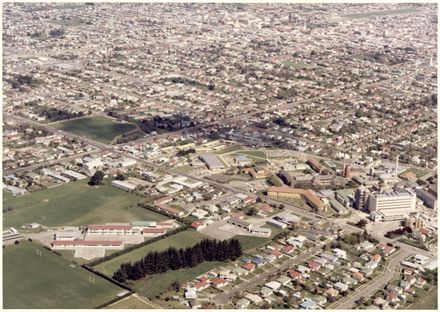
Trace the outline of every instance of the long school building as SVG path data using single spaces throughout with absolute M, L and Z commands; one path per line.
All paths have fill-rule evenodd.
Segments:
M 308 189 L 302 189 L 286 187 L 269 187 L 267 191 L 268 196 L 278 198 L 301 198 L 309 205 L 314 209 L 319 212 L 325 212 L 326 208 L 325 204 L 321 201 L 319 197 L 315 195 L 313 191 Z

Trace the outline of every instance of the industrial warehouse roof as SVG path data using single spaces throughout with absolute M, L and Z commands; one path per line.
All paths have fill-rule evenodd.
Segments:
M 210 153 L 204 153 L 206 154 L 201 154 L 200 157 L 210 168 L 221 168 L 225 167 L 224 163 L 215 155 Z

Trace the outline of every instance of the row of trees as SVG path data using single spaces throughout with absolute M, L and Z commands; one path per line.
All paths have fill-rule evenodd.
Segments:
M 196 153 L 196 150 L 193 148 L 188 148 L 190 149 L 183 150 L 179 150 L 176 155 L 177 156 L 186 156 L 193 153 Z
M 101 184 L 103 179 L 105 175 L 103 171 L 99 170 L 98 169 L 90 179 L 88 183 L 90 186 L 94 186 L 99 185 Z
M 44 107 L 39 110 L 39 115 L 41 116 L 45 116 L 48 120 L 53 121 L 58 121 L 63 120 L 85 116 L 86 115 L 82 112 L 70 112 L 66 110 L 50 107 Z
M 225 241 L 210 240 L 206 239 L 193 246 L 178 250 L 172 247 L 162 252 L 150 252 L 142 259 L 133 263 L 124 263 L 120 266 L 119 270 L 114 273 L 113 279 L 122 282 L 129 280 L 136 280 L 141 279 L 148 275 L 167 272 L 169 270 L 176 270 L 188 267 L 193 267 L 205 261 L 218 261 L 235 260 L 242 255 L 242 250 L 239 241 L 236 239 Z

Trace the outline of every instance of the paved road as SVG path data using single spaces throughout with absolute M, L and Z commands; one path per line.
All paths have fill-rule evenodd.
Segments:
M 147 161 L 133 156 L 126 151 L 122 151 L 116 146 L 108 145 L 91 140 L 71 133 L 58 130 L 47 125 L 43 125 L 37 122 L 14 116 L 10 116 L 11 118 L 44 127 L 49 130 L 56 131 L 63 134 L 68 137 L 73 137 L 81 140 L 104 151 L 111 151 L 122 156 L 133 159 L 148 166 L 158 169 L 168 173 L 177 174 L 199 181 L 201 181 L 235 193 L 252 194 L 232 187 L 209 180 L 178 172 Z M 385 272 L 383 276 L 373 282 L 360 292 L 356 292 L 356 296 L 346 300 L 348 301 L 338 304 L 338 308 L 351 307 L 360 296 L 366 296 L 385 285 L 393 276 L 395 270 L 401 260 L 412 254 L 418 253 L 427 255 L 430 253 L 401 243 L 393 242 L 400 247 L 401 245 L 402 253 L 391 261 L 389 265 L 391 272 Z M 296 258 L 289 259 L 281 265 L 258 276 L 227 292 L 221 293 L 214 298 L 213 302 L 221 305 L 227 303 L 231 297 L 240 292 L 265 281 L 270 275 L 283 270 L 310 257 L 314 254 L 321 250 L 321 246 L 315 248 L 311 251 Z M 284 204 L 287 209 L 299 215 L 305 216 L 314 220 L 322 217 L 315 213 L 306 211 L 303 209 L 266 197 L 267 202 L 271 203 Z M 357 229 L 348 225 L 340 224 L 338 225 L 351 232 Z M 387 242 L 387 239 L 380 237 L 379 240 Z
M 275 274 L 299 263 L 309 258 L 320 251 L 322 251 L 322 247 L 323 246 L 319 245 L 308 252 L 300 255 L 300 256 L 292 258 L 286 261 L 280 265 L 273 268 L 257 276 L 228 291 L 219 294 L 213 298 L 212 302 L 218 305 L 222 305 L 226 304 L 230 302 L 230 298 L 238 293 L 264 282 L 270 275 Z
M 5 170 L 3 173 L 4 176 L 12 174 L 18 174 L 29 171 L 32 171 L 39 168 L 48 166 L 62 162 L 70 161 L 84 156 L 87 155 L 92 155 L 98 153 L 98 151 L 92 151 L 88 152 L 85 152 L 62 158 L 39 163 L 32 165 L 9 170 Z
M 356 301 L 361 297 L 368 298 L 374 294 L 377 290 L 381 289 L 393 279 L 398 271 L 400 266 L 400 262 L 411 255 L 411 252 L 407 250 L 402 250 L 396 255 L 390 261 L 386 267 L 384 273 L 377 278 L 367 284 L 360 289 L 356 290 L 354 294 L 350 296 L 345 299 L 338 302 L 332 309 L 348 309 L 352 308 L 356 305 Z

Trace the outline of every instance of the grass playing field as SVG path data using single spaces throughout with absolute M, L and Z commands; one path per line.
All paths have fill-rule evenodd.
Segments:
M 182 284 L 193 279 L 198 276 L 210 270 L 220 266 L 225 263 L 216 261 L 210 262 L 206 261 L 194 267 L 180 270 L 166 272 L 166 273 L 150 275 L 148 278 L 134 282 L 134 287 L 136 291 L 146 297 L 151 299 L 155 297 L 155 296 L 164 292 L 168 289 L 171 283 L 177 280 Z
M 389 10 L 375 11 L 359 13 L 348 14 L 342 16 L 345 18 L 353 19 L 366 18 L 377 16 L 397 15 L 404 14 L 413 13 L 417 13 L 418 11 L 417 9 L 411 8 L 403 8 L 401 9 Z
M 113 304 L 106 307 L 104 308 L 109 309 L 154 309 L 154 307 L 136 297 L 132 295 L 117 302 Z
M 133 262 L 139 260 L 145 256 L 148 252 L 155 251 L 161 251 L 167 249 L 168 247 L 183 248 L 193 245 L 205 238 L 206 236 L 194 230 L 187 230 L 176 234 L 132 251 L 95 266 L 94 269 L 95 269 L 105 274 L 110 276 L 119 268 L 122 263 L 129 262 Z
M 257 237 L 242 235 L 237 235 L 232 238 L 234 238 L 238 239 L 242 247 L 243 252 L 244 251 L 260 247 L 270 242 L 270 238 Z
M 36 244 L 28 242 L 24 242 L 3 249 L 3 302 L 4 308 L 88 308 L 95 308 L 117 297 L 118 292 L 124 290 L 110 282 L 95 275 L 80 267 L 71 267 L 69 262 L 62 257 L 58 256 Z M 41 252 L 41 256 L 37 256 L 37 251 Z M 89 281 L 94 278 L 94 285 Z
M 151 211 L 137 206 L 137 203 L 143 199 L 138 196 L 113 187 L 107 184 L 97 187 L 92 187 L 87 185 L 87 181 L 83 181 L 70 182 L 57 187 L 14 198 L 10 196 L 4 197 L 3 202 L 4 209 L 10 207 L 12 211 L 8 212 L 3 215 L 3 227 L 9 227 L 13 226 L 18 228 L 27 223 L 37 222 L 46 226 L 51 226 L 66 225 L 76 226 L 94 223 L 117 222 L 125 222 L 137 220 L 154 221 L 160 221 L 168 218 Z
M 129 123 L 120 123 L 116 122 L 109 118 L 104 116 L 98 116 L 94 117 L 89 117 L 67 121 L 60 122 L 52 125 L 58 128 L 79 135 L 85 136 L 91 139 L 104 143 L 110 143 L 115 136 L 128 132 L 135 129 L 136 125 Z
M 437 287 L 434 287 L 431 291 L 427 291 L 423 290 L 423 295 L 418 298 L 414 304 L 409 307 L 410 310 L 437 310 L 438 308 L 438 298 Z

